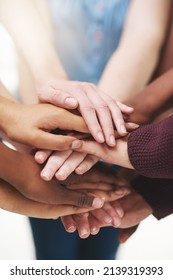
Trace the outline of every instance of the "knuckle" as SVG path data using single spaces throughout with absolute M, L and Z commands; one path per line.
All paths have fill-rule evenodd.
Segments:
M 95 108 L 91 105 L 93 104 L 89 104 L 87 105 L 81 106 L 81 108 L 79 108 L 83 111 L 88 112 L 90 113 L 95 112 Z
M 78 202 L 77 203 L 79 207 L 90 206 L 91 208 L 92 204 L 93 199 L 92 198 L 87 196 L 88 195 L 82 194 L 81 194 L 78 199 Z
M 101 104 L 97 105 L 96 109 L 97 107 L 97 110 L 103 110 L 101 111 L 105 110 L 103 111 L 108 111 L 109 109 L 107 104 L 105 103 L 99 103 Z

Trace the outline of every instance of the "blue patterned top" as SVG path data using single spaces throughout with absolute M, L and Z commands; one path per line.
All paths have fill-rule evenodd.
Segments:
M 117 47 L 120 39 L 127 11 L 131 0 L 49 0 L 50 7 L 52 13 L 55 31 L 56 48 L 61 61 L 68 75 L 71 80 L 76 80 L 92 82 L 97 84 L 105 66 L 110 57 Z

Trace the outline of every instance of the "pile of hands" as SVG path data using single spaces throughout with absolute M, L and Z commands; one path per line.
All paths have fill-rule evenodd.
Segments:
M 124 172 L 116 170 L 112 165 L 117 139 L 126 138 L 129 132 L 139 126 L 133 123 L 128 123 L 128 116 L 133 113 L 134 109 L 114 100 L 92 84 L 69 81 L 58 81 L 53 80 L 38 89 L 40 103 L 35 105 L 24 105 L 13 102 L 8 102 L 12 118 L 5 121 L 10 122 L 10 127 L 4 123 L 3 130 L 7 136 L 18 150 L 25 153 L 21 157 L 20 164 L 24 167 L 27 161 L 28 179 L 22 181 L 24 188 L 20 188 L 22 179 L 11 183 L 10 179 L 4 178 L 9 184 L 14 185 L 17 190 L 28 199 L 40 203 L 39 210 L 43 207 L 43 218 L 47 210 L 46 218 L 61 219 L 66 231 L 73 232 L 77 230 L 81 238 L 87 238 L 90 234 L 96 235 L 102 227 L 109 226 L 117 227 L 122 229 L 119 234 L 119 241 L 124 242 L 136 229 L 141 220 L 151 214 L 152 210 L 142 197 L 131 188 L 129 181 L 124 177 Z M 37 216 L 37 213 L 30 213 L 31 216 Z M 33 154 L 27 156 L 26 151 Z M 100 158 L 107 162 L 100 162 Z

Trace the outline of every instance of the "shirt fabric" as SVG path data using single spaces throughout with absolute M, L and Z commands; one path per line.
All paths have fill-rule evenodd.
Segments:
M 164 217 L 173 213 L 173 116 L 171 116 L 160 122 L 142 126 L 136 130 L 131 133 L 128 140 L 128 151 L 130 160 L 133 166 L 138 172 L 145 176 L 140 176 L 132 182 L 132 185 L 137 192 L 141 194 L 144 199 L 146 200 L 153 210 L 154 216 L 158 219 L 164 218 Z
M 58 55 L 69 77 L 69 79 L 90 82 L 97 84 L 105 66 L 111 56 L 117 47 L 121 36 L 127 11 L 131 0 L 55 0 L 49 0 L 50 7 L 53 18 L 55 32 L 55 41 Z

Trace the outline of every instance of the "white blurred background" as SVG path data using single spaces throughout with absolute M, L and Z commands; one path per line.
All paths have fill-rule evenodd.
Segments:
M 140 226 L 136 232 L 125 244 L 120 246 L 117 256 L 117 259 L 134 260 L 138 259 L 153 260 L 169 260 L 173 259 L 173 221 L 172 215 L 158 222 L 153 216 L 146 219 Z M 35 259 L 35 254 L 33 241 L 30 226 L 27 218 L 23 216 L 1 210 L 0 211 L 0 260 L 30 260 Z M 18 81 L 16 69 L 16 60 L 14 46 L 9 36 L 1 25 L 0 28 L 0 78 L 10 91 L 17 95 L 17 89 Z

